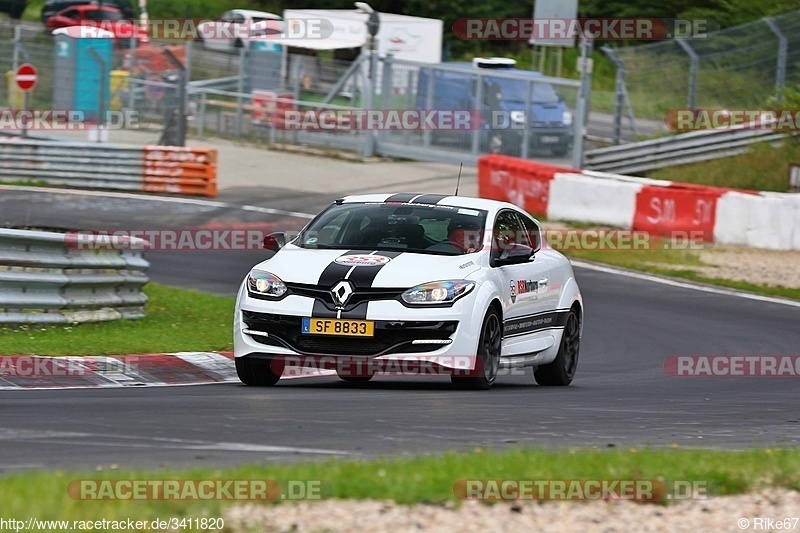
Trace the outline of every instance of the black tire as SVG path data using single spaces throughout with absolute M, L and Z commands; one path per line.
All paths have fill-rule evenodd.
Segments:
M 580 349 L 580 323 L 576 309 L 570 309 L 558 353 L 552 363 L 534 368 L 534 379 L 540 386 L 566 386 L 572 383 L 577 367 Z
M 502 343 L 502 325 L 498 311 L 492 306 L 488 310 L 485 316 L 478 345 L 477 358 L 474 372 L 480 374 L 467 377 L 457 376 L 451 376 L 451 382 L 456 388 L 470 390 L 489 390 L 494 383 L 498 373 Z
M 275 365 L 268 361 L 262 361 L 249 359 L 245 357 L 237 357 L 235 360 L 237 374 L 242 383 L 251 386 L 271 386 L 276 384 L 280 379 L 282 372 L 278 373 Z

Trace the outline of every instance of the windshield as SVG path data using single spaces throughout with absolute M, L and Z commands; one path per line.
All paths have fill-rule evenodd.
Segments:
M 345 203 L 332 206 L 311 223 L 298 237 L 295 244 L 304 248 L 337 249 L 348 249 L 368 251 L 381 250 L 394 250 L 437 255 L 460 255 L 480 250 L 487 212 L 483 210 L 422 204 L 374 203 Z
M 489 87 L 494 87 L 500 94 L 501 99 L 509 102 L 524 103 L 527 82 L 523 80 L 487 77 L 486 80 Z M 532 85 L 533 89 L 532 93 L 531 102 L 539 104 L 553 104 L 558 103 L 560 99 L 558 94 L 550 83 L 534 81 Z

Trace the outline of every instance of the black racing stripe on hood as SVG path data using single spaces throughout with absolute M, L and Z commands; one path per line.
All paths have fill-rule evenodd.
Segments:
M 378 273 L 387 263 L 381 265 L 370 267 L 361 266 L 355 268 L 348 278 L 353 284 L 356 289 L 363 288 L 371 288 L 374 281 Z M 368 310 L 369 302 L 365 302 L 348 311 L 342 311 L 341 318 L 358 319 L 366 319 Z M 402 252 L 384 251 L 379 251 L 372 254 L 393 259 L 402 254 Z
M 408 202 L 412 199 L 420 195 L 420 193 L 398 193 L 400 194 L 395 194 L 388 197 L 384 202 L 400 202 L 404 203 Z
M 356 289 L 361 288 L 371 288 L 375 278 L 379 272 L 388 262 L 381 265 L 373 266 L 360 266 L 355 268 L 348 279 L 352 282 Z M 379 251 L 372 254 L 374 255 L 386 257 L 393 259 L 402 254 L 402 252 L 384 251 Z
M 322 272 L 316 284 L 323 288 L 329 288 L 334 284 L 345 277 L 347 273 L 352 267 L 346 265 L 342 265 L 332 261 Z M 322 318 L 335 318 L 338 314 L 334 311 L 329 309 L 319 300 L 315 299 L 312 311 L 312 316 Z M 349 250 L 342 253 L 339 257 L 352 254 L 364 253 L 366 252 L 355 250 Z
M 440 194 L 425 194 L 414 199 L 412 203 L 431 204 L 436 204 L 440 201 L 450 195 Z
M 339 264 L 332 260 L 331 263 L 322 271 L 316 284 L 324 288 L 328 288 L 338 281 L 344 278 L 347 272 L 353 267 Z M 366 252 L 357 250 L 347 250 L 339 256 L 337 258 L 353 254 L 367 254 L 370 252 Z

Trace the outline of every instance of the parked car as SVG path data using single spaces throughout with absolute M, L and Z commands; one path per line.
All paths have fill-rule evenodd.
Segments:
M 469 70 L 439 71 L 435 76 L 431 109 L 452 109 L 479 110 L 483 118 L 480 151 L 520 156 L 525 129 L 529 129 L 529 153 L 547 151 L 557 156 L 563 156 L 571 150 L 573 138 L 572 113 L 552 83 L 540 81 L 543 77 L 542 73 L 515 69 L 515 61 L 501 58 L 477 58 L 471 63 L 450 63 L 449 65 L 465 67 Z M 433 140 L 439 144 L 455 141 L 468 148 L 471 142 L 471 132 L 436 131 Z M 427 109 L 428 80 L 429 75 L 426 69 L 420 69 L 417 102 L 420 109 Z M 469 71 L 473 69 L 482 69 L 482 101 L 479 106 L 476 102 L 478 93 L 477 76 Z M 529 111 L 525 107 L 528 79 L 532 82 Z M 516 77 L 492 76 L 490 70 L 505 74 L 514 73 Z
M 132 20 L 136 18 L 136 13 L 134 9 L 132 0 L 104 0 L 100 3 L 92 0 L 48 0 L 42 8 L 41 15 L 41 19 L 42 23 L 46 23 L 49 18 L 58 13 L 70 7 L 84 5 L 100 5 L 117 8 L 123 13 L 125 19 Z
M 143 43 L 148 41 L 147 32 L 132 21 L 125 18 L 121 10 L 113 7 L 87 4 L 70 7 L 52 16 L 47 20 L 46 27 L 51 31 L 60 28 L 74 26 L 86 26 L 99 27 L 113 33 L 118 44 L 122 46 L 135 36 L 138 42 Z
M 227 51 L 232 52 L 243 47 L 245 43 L 254 38 L 263 36 L 270 33 L 270 23 L 282 21 L 282 17 L 271 13 L 259 11 L 240 9 L 236 9 L 224 13 L 216 20 L 203 23 L 198 26 L 198 40 L 203 42 L 205 48 L 210 50 Z
M 27 5 L 27 0 L 0 0 L 0 13 L 7 13 L 11 19 L 20 19 Z

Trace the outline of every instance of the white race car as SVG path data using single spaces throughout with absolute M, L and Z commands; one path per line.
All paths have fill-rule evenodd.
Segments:
M 583 324 L 583 301 L 570 263 L 561 253 L 544 246 L 540 224 L 513 204 L 490 200 L 437 194 L 375 194 L 341 198 L 319 214 L 290 243 L 284 233 L 272 233 L 265 238 L 264 247 L 277 252 L 270 258 L 255 266 L 241 285 L 236 304 L 234 326 L 235 364 L 241 381 L 249 385 L 274 385 L 288 367 L 317 362 L 347 381 L 367 381 L 376 373 L 395 369 L 403 373 L 432 367 L 445 372 L 458 388 L 489 389 L 502 369 L 533 367 L 536 382 L 541 385 L 570 385 L 576 372 Z

